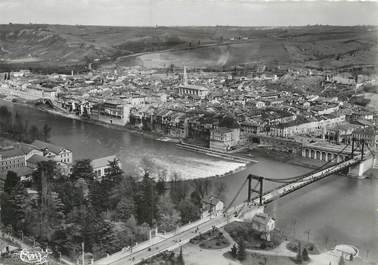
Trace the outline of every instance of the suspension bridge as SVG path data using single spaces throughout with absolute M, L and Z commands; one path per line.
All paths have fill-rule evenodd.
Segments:
M 351 154 L 342 161 L 336 162 L 338 155 L 343 153 L 350 144 L 345 145 L 335 156 L 319 167 L 306 174 L 287 178 L 273 178 L 255 175 L 252 174 L 248 175 L 233 198 L 225 209 L 226 214 L 233 210 L 234 217 L 238 217 L 248 205 L 248 209 L 254 206 L 263 206 L 277 199 L 285 196 L 295 191 L 331 175 L 342 172 L 349 173 L 352 168 L 357 167 L 355 176 L 359 176 L 374 165 L 374 161 L 375 153 L 372 149 L 363 139 L 359 140 L 353 139 L 351 144 L 352 148 Z M 237 206 L 233 206 L 242 191 L 247 186 L 248 193 L 247 200 Z M 269 182 L 279 184 L 279 185 L 268 191 L 264 191 L 264 182 Z M 361 164 L 370 159 L 370 164 L 363 168 L 359 168 Z
M 192 224 L 185 225 L 174 232 L 170 234 L 162 236 L 160 239 L 147 241 L 143 243 L 133 251 L 128 250 L 117 253 L 96 261 L 95 264 L 107 265 L 136 264 L 146 259 L 168 250 L 172 250 L 187 243 L 191 239 L 199 235 L 197 233 L 204 233 L 210 230 L 214 227 L 221 227 L 232 221 L 241 219 L 249 213 L 256 213 L 261 210 L 264 206 L 277 199 L 293 192 L 333 174 L 338 173 L 343 171 L 348 172 L 355 167 L 359 167 L 367 161 L 372 161 L 369 165 L 362 169 L 363 173 L 368 168 L 373 166 L 373 159 L 375 154 L 369 145 L 362 140 L 357 141 L 353 138 L 351 154 L 342 161 L 337 161 L 338 155 L 344 152 L 349 145 L 348 143 L 338 154 L 321 166 L 303 175 L 285 178 L 273 178 L 260 176 L 249 174 L 245 179 L 233 198 L 225 208 L 222 214 L 198 221 Z M 237 199 L 246 187 L 248 192 L 246 200 L 239 204 L 235 205 Z M 270 190 L 264 192 L 264 182 L 272 182 L 279 185 Z M 361 169 L 356 170 L 361 174 Z

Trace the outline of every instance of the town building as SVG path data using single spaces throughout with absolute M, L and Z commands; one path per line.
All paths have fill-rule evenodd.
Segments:
M 124 126 L 130 121 L 130 112 L 131 106 L 128 104 L 120 100 L 108 100 L 102 103 L 99 103 L 91 108 L 90 118 L 96 120 L 107 123 L 112 124 Z
M 326 128 L 331 128 L 345 121 L 345 115 L 324 115 L 319 117 L 306 120 L 301 119 L 286 123 L 282 123 L 271 127 L 270 130 L 270 136 L 286 137 L 290 137 L 295 135 L 312 134 L 320 135 L 325 134 Z
M 275 228 L 275 220 L 267 214 L 265 213 L 258 213 L 251 219 L 252 228 L 257 231 L 261 233 L 261 237 L 266 240 L 269 241 L 271 240 L 271 233 Z
M 232 147 L 233 147 L 237 146 L 240 140 L 240 128 L 233 128 L 220 127 L 210 130 L 210 149 L 216 150 L 219 151 L 230 151 Z
M 194 96 L 198 97 L 202 99 L 206 97 L 209 93 L 209 89 L 208 89 L 205 87 L 196 85 L 192 85 L 188 84 L 187 78 L 186 67 L 184 67 L 184 82 L 182 85 L 178 86 L 177 91 L 179 95 L 186 96 Z
M 0 171 L 2 172 L 13 171 L 16 169 L 18 169 L 26 166 L 26 161 L 25 154 L 21 149 L 12 147 L 6 147 L 0 150 Z
M 96 159 L 93 159 L 90 164 L 91 164 L 97 180 L 100 181 L 101 181 L 104 176 L 108 173 L 111 168 L 112 167 L 108 164 L 111 162 L 116 161 L 117 164 L 120 169 L 122 166 L 120 160 L 115 155 L 111 155 L 111 156 L 104 157 Z
M 206 97 L 209 93 L 209 90 L 206 88 L 201 86 L 193 85 L 185 84 L 187 85 L 180 85 L 177 89 L 179 95 L 192 96 L 196 96 L 202 99 Z
M 13 145 L 9 145 L 1 148 L 0 151 L 0 172 L 6 173 L 8 171 L 21 172 L 27 165 L 27 160 L 31 157 L 35 155 L 42 155 L 41 151 L 37 150 L 32 146 L 27 144 L 19 143 L 14 143 Z
M 55 161 L 59 163 L 62 163 L 70 165 L 73 161 L 73 158 L 72 151 L 66 148 L 50 143 L 44 142 L 39 140 L 35 140 L 31 145 L 35 147 L 36 150 L 42 151 L 44 157 L 48 158 L 47 159 Z
M 213 196 L 209 196 L 208 198 L 204 198 L 202 201 L 202 218 L 210 217 L 215 217 L 220 215 L 223 214 L 224 206 L 224 202 L 217 198 Z

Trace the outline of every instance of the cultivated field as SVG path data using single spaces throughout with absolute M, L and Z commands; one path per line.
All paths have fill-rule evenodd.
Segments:
M 350 27 L 319 26 L 266 28 L 258 27 L 118 27 L 96 26 L 34 25 L 30 24 L 26 25 L 10 25 L 0 25 L 0 67 L 23 68 L 71 68 L 75 66 L 81 66 L 84 71 L 88 62 L 98 65 L 115 61 L 123 65 L 142 65 L 146 67 L 166 67 L 172 64 L 179 66 L 186 65 L 190 67 L 225 67 L 258 63 L 288 65 L 298 64 L 319 67 L 340 67 L 364 64 L 377 65 L 378 43 L 377 27 Z

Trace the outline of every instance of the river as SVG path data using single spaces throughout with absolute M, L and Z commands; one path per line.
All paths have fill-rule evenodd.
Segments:
M 373 261 L 378 261 L 378 179 L 376 174 L 373 178 L 358 180 L 345 176 L 335 175 L 314 183 L 279 200 L 268 207 L 268 211 L 276 217 L 278 227 L 284 231 L 299 238 L 306 239 L 308 235 L 305 231 L 309 231 L 310 240 L 316 241 L 321 246 L 331 247 L 336 244 L 345 243 L 353 244 L 359 248 L 363 259 L 367 257 Z M 141 160 L 145 158 L 158 166 L 167 170 L 171 174 L 175 171 L 184 178 L 193 178 L 220 175 L 228 171 L 238 168 L 241 164 L 222 160 L 201 154 L 179 149 L 172 143 L 159 141 L 126 131 L 113 129 L 97 125 L 53 115 L 27 106 L 15 104 L 0 100 L 0 105 L 5 105 L 14 112 L 18 112 L 28 119 L 29 124 L 49 124 L 52 128 L 51 142 L 70 148 L 73 152 L 74 159 L 93 158 L 115 154 L 119 157 L 126 172 L 133 173 L 138 170 Z M 256 156 L 258 163 L 250 165 L 242 171 L 222 177 L 227 187 L 227 201 L 230 201 L 243 182 L 248 173 L 276 178 L 290 177 L 310 171 L 310 169 L 277 161 L 266 157 Z M 246 198 L 246 188 L 239 195 L 238 202 Z M 269 189 L 271 185 L 267 184 L 265 188 Z

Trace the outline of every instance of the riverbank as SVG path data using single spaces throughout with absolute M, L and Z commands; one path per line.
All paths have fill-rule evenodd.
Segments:
M 33 103 L 24 99 L 14 101 L 6 97 L 0 98 L 0 102 L 2 100 L 10 103 L 28 107 L 57 116 L 58 116 L 73 120 L 77 120 L 86 123 L 93 124 L 104 127 L 122 131 L 126 131 L 135 134 L 141 135 L 146 138 L 153 139 L 164 142 L 168 142 L 179 143 L 179 139 L 161 134 L 152 132 L 143 131 L 139 129 L 132 126 L 121 126 L 100 121 L 91 119 L 84 119 L 74 114 L 69 113 L 65 113 L 47 107 L 37 106 Z

